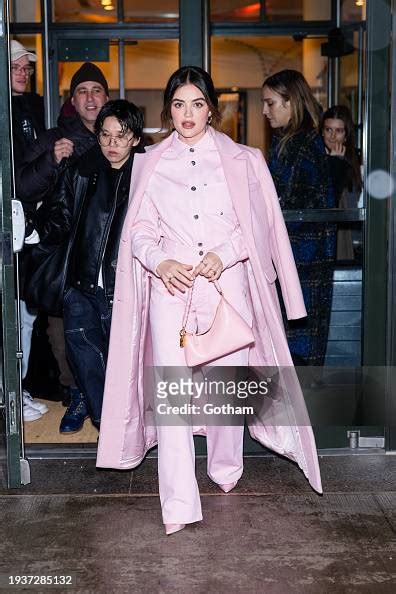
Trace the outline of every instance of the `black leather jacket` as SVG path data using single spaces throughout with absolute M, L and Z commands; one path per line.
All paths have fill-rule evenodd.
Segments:
M 97 292 L 99 273 L 102 265 L 103 288 L 110 304 L 114 293 L 115 275 L 119 243 L 123 224 L 127 209 L 133 156 L 133 152 L 127 161 L 120 170 L 112 169 L 98 147 L 94 147 L 79 159 L 77 166 L 68 168 L 61 181 L 59 191 L 59 200 L 64 213 L 65 220 L 62 224 L 64 231 L 70 229 L 69 250 L 67 261 L 67 277 L 66 286 L 71 286 L 83 292 L 94 294 Z
M 34 205 L 40 201 L 51 199 L 57 183 L 66 168 L 74 166 L 83 154 L 97 145 L 96 137 L 82 122 L 78 115 L 67 117 L 61 112 L 58 121 L 58 126 L 42 132 L 34 142 L 30 144 L 22 154 L 16 154 L 15 167 L 15 182 L 17 198 L 23 202 L 24 206 L 30 203 Z M 58 164 L 54 157 L 53 150 L 56 141 L 64 137 L 73 141 L 74 149 L 71 157 L 63 160 Z

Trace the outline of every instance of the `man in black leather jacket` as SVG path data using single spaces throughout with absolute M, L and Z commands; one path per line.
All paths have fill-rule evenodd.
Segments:
M 65 214 L 64 230 L 70 229 L 69 249 L 67 260 L 67 283 L 63 301 L 65 335 L 67 355 L 81 391 L 73 394 L 71 403 L 61 422 L 60 433 L 80 430 L 88 414 L 94 425 L 99 427 L 102 404 L 114 289 L 118 248 L 123 224 L 127 209 L 131 174 L 134 152 L 143 150 L 140 145 L 143 132 L 143 117 L 136 105 L 124 100 L 115 100 L 107 103 L 99 113 L 94 129 L 99 143 L 79 159 L 74 167 L 70 167 L 65 173 L 58 188 L 61 204 Z

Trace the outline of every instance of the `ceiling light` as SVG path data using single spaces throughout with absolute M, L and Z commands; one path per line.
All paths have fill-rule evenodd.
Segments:
M 360 7 L 364 5 L 364 1 L 362 0 L 356 0 L 355 5 L 356 3 L 356 6 Z
M 112 1 L 114 0 L 101 0 L 101 2 L 102 6 L 106 7 L 107 6 L 112 6 Z

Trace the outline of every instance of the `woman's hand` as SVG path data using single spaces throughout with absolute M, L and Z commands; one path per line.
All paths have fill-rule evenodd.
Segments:
M 333 156 L 344 157 L 346 152 L 346 148 L 344 144 L 339 142 L 337 142 L 333 144 L 331 148 L 329 146 L 329 152 L 330 156 Z
M 174 288 L 178 289 L 180 292 L 185 293 L 186 288 L 190 288 L 193 284 L 194 278 L 193 273 L 189 272 L 192 270 L 193 266 L 189 264 L 184 264 L 172 259 L 168 259 L 161 262 L 157 267 L 156 272 L 159 276 L 170 294 L 174 295 Z
M 193 270 L 194 277 L 201 275 L 208 279 L 211 282 L 219 278 L 223 270 L 223 264 L 219 256 L 213 252 L 207 252 L 198 266 Z

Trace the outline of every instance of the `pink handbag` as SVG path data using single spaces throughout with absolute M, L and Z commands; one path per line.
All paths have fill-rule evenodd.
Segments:
M 184 348 L 186 361 L 188 367 L 192 367 L 204 364 L 239 350 L 254 342 L 254 336 L 251 328 L 235 309 L 225 298 L 221 289 L 217 281 L 214 281 L 214 285 L 220 294 L 221 298 L 216 310 L 215 316 L 211 326 L 206 332 L 199 334 L 194 334 L 186 332 L 186 326 L 191 306 L 193 287 L 190 289 L 182 324 L 182 328 L 180 332 L 180 347 Z

